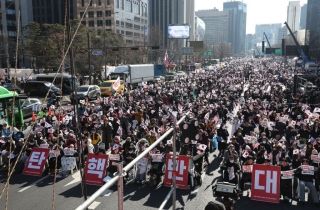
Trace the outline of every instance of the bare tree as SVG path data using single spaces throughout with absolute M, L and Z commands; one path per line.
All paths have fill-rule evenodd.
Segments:
M 225 57 L 231 52 L 231 44 L 229 43 L 219 43 L 215 45 L 214 44 L 214 48 L 215 56 L 220 59 L 220 62 L 222 62 Z

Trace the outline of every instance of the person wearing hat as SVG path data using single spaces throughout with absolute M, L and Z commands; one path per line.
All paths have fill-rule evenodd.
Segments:
M 309 188 L 309 189 L 311 193 L 312 200 L 315 206 L 319 208 L 320 207 L 319 202 L 318 195 L 315 187 L 313 183 L 313 180 L 315 177 L 314 171 L 309 167 L 309 163 L 308 159 L 304 158 L 302 161 L 302 165 L 298 167 L 295 171 L 295 175 L 299 180 L 299 187 L 298 185 L 300 192 L 300 204 L 302 207 L 305 206 L 305 187 Z
M 283 179 L 282 176 L 284 175 L 281 175 L 280 184 L 280 192 L 286 202 L 289 202 L 289 198 L 290 200 L 292 197 L 292 179 Z M 287 171 L 291 170 L 289 163 L 288 165 L 288 160 L 285 158 L 281 158 L 280 163 L 281 172 L 282 171 Z
M 226 150 L 223 157 L 224 157 L 223 161 L 225 165 L 231 155 L 232 157 L 233 155 L 235 163 L 238 163 L 239 159 L 239 155 L 238 154 L 235 150 L 235 148 L 233 144 L 229 144 L 228 146 L 228 150 Z
M 226 168 L 223 173 L 224 173 L 223 180 L 225 182 L 234 183 L 232 184 L 237 184 L 238 182 L 238 176 L 240 169 L 237 163 L 235 163 L 235 159 L 233 155 L 230 155 L 225 165 L 225 169 Z
M 240 144 L 236 141 L 236 137 L 234 136 L 231 137 L 231 141 L 230 145 L 231 143 L 234 147 L 235 151 L 239 154 L 240 154 Z
M 251 168 L 247 166 L 252 166 L 253 166 L 254 162 L 254 157 L 253 157 L 250 155 L 249 155 L 246 162 L 242 164 L 242 170 L 241 168 L 242 174 L 242 176 L 240 182 L 240 188 L 242 192 L 244 189 L 244 183 L 249 182 L 251 182 L 252 178 L 252 167 Z M 246 167 L 243 167 L 244 166 Z

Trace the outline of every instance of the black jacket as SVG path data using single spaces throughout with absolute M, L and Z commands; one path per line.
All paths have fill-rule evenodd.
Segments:
M 312 175 L 306 174 L 302 174 L 302 169 L 300 165 L 295 171 L 295 175 L 299 180 L 307 182 L 313 182 L 313 180 L 315 177 L 315 173 Z

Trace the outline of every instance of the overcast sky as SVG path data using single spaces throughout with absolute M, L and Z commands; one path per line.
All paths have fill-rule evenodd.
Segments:
M 247 4 L 247 21 L 246 30 L 247 34 L 255 34 L 255 25 L 258 24 L 284 23 L 287 19 L 287 7 L 290 0 L 243 0 L 243 2 Z M 221 11 L 223 10 L 223 3 L 231 0 L 195 0 L 195 7 L 196 11 L 204 9 L 212 9 L 215 7 Z M 307 3 L 307 0 L 300 0 L 300 4 L 301 6 Z

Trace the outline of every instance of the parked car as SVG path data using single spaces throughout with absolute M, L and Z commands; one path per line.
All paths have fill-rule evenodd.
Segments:
M 101 95 L 104 96 L 111 96 L 114 91 L 112 85 L 113 87 L 113 84 L 117 81 L 115 80 L 108 80 L 103 82 L 102 82 L 100 86 L 101 91 Z M 120 80 L 120 85 L 116 91 L 114 92 L 119 93 L 120 93 L 121 90 L 124 90 L 124 81 L 122 80 Z
M 186 76 L 186 73 L 182 71 L 177 71 L 176 74 L 177 77 L 182 77 Z
M 165 77 L 161 76 L 155 76 L 154 79 L 154 81 L 152 82 L 156 83 L 160 82 L 165 81 Z
M 41 104 L 42 104 L 40 100 L 36 98 L 29 98 L 25 99 L 20 99 L 20 101 L 24 117 L 24 119 L 28 118 L 32 116 L 33 108 L 33 107 L 38 106 L 40 108 L 41 108 Z
M 19 87 L 12 83 L 6 83 L 2 86 L 5 88 L 10 91 L 16 91 L 19 95 L 21 93 L 21 89 Z
M 170 81 L 174 79 L 175 79 L 176 75 L 176 73 L 174 72 L 170 72 L 166 74 L 165 79 L 166 81 Z
M 101 92 L 100 88 L 96 85 L 85 85 L 78 87 L 76 90 L 77 96 L 77 100 L 85 99 L 87 98 L 88 100 L 92 99 L 96 99 L 100 97 L 101 96 Z M 72 94 L 71 92 L 70 97 L 70 99 L 73 103 L 75 98 L 74 93 L 73 92 Z
M 55 95 L 60 96 L 62 93 L 62 91 L 57 87 L 51 83 L 50 82 L 42 81 L 28 81 L 25 83 L 24 92 L 29 96 L 33 95 L 38 96 L 47 96 L 45 95 L 49 92 L 48 91 L 52 93 L 52 91 Z

